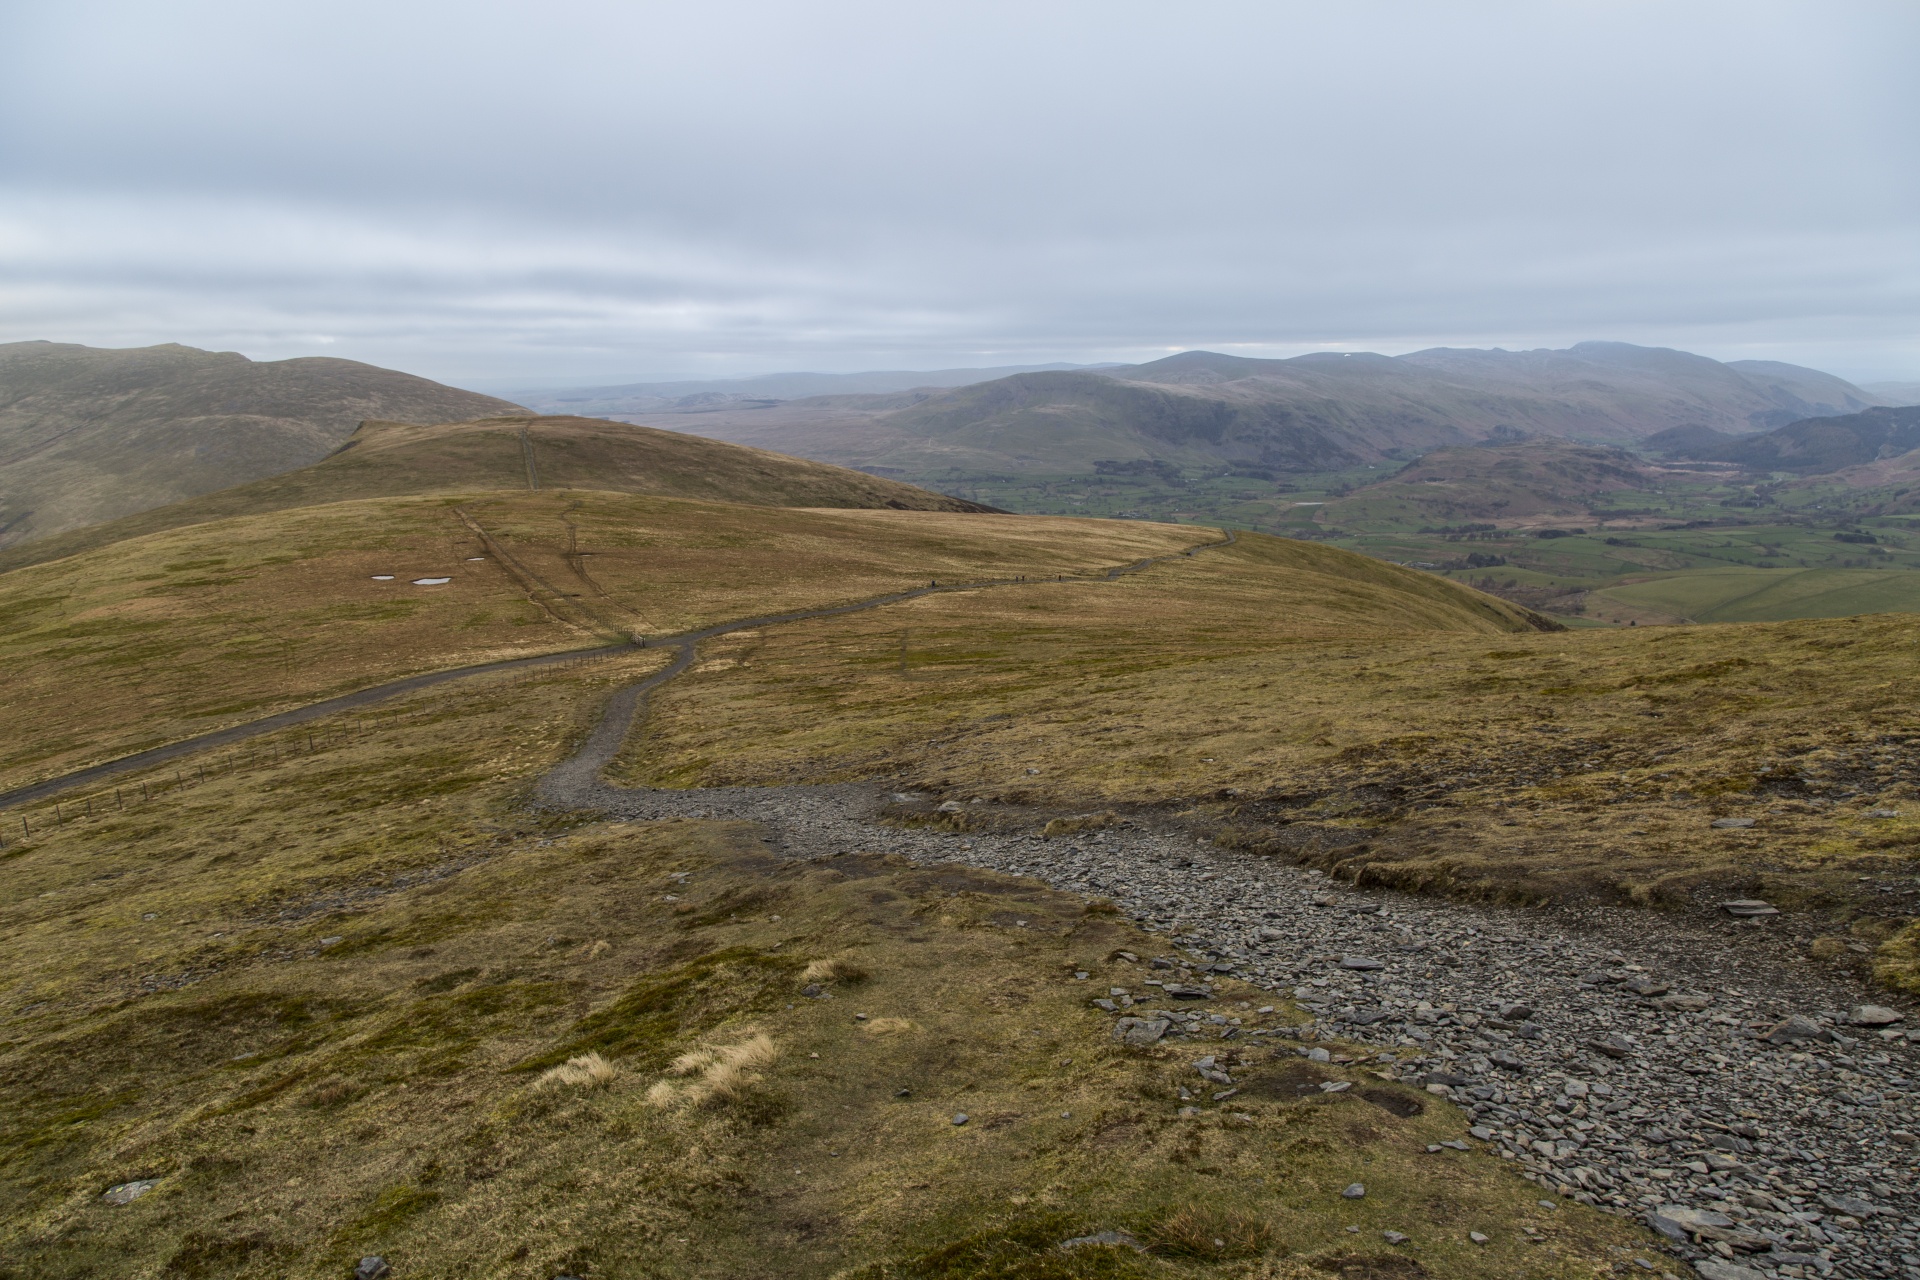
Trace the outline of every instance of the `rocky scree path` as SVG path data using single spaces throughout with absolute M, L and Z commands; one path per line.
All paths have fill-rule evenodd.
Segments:
M 601 778 L 640 706 L 637 689 L 619 694 L 581 751 L 542 780 L 541 803 L 633 820 L 681 817 L 755 821 L 785 857 L 821 861 L 856 852 L 893 852 L 923 863 L 956 862 L 1034 878 L 1062 890 L 1112 901 L 1142 927 L 1167 937 L 1167 953 L 1143 960 L 1140 981 L 1088 992 L 1089 1003 L 1113 1017 L 1116 1037 L 1136 1043 L 1193 1042 L 1196 1074 L 1186 1107 L 1232 1106 L 1234 1082 L 1208 1048 L 1226 1040 L 1328 1062 L 1335 1052 L 1460 1103 L 1472 1123 L 1453 1145 L 1507 1161 L 1544 1191 L 1646 1221 L 1706 1279 L 1920 1277 L 1920 1169 L 1920 1021 L 1872 1007 L 1850 975 L 1747 955 L 1710 929 L 1641 912 L 1532 910 L 1457 903 L 1343 886 L 1319 873 L 1212 846 L 1204 837 L 1130 824 L 1056 838 L 891 825 L 882 816 L 936 808 L 930 799 L 855 784 L 667 791 L 613 786 Z M 1212 1004 L 1211 978 L 1223 973 L 1291 998 L 1312 1018 L 1301 1026 Z

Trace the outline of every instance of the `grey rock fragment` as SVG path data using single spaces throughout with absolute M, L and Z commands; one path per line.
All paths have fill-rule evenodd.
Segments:
M 355 1268 L 354 1274 L 355 1280 L 384 1280 L 392 1274 L 392 1268 L 382 1256 L 364 1256 Z
M 1761 917 L 1779 914 L 1778 909 L 1763 900 L 1752 899 L 1726 901 L 1721 904 L 1721 910 L 1732 916 L 1743 918 Z
M 1854 1025 L 1869 1026 L 1885 1026 L 1902 1021 L 1904 1016 L 1901 1012 L 1884 1006 L 1864 1004 L 1851 1011 L 1850 1020 Z
M 109 1204 L 118 1205 L 128 1204 L 149 1192 L 157 1185 L 157 1179 L 139 1179 L 111 1187 L 103 1194 L 102 1199 Z
M 1759 1271 L 1732 1263 L 1713 1259 L 1704 1259 L 1694 1263 L 1694 1269 L 1705 1280 L 1767 1280 L 1765 1274 Z
M 1058 1246 L 1060 1250 L 1070 1252 L 1080 1248 L 1105 1246 L 1124 1247 L 1140 1252 L 1145 1252 L 1144 1248 L 1132 1234 L 1121 1230 L 1106 1230 L 1086 1236 L 1073 1238 L 1064 1241 Z
M 1714 820 L 1710 825 L 1716 829 L 1737 829 L 1750 828 L 1756 826 L 1756 820 L 1752 818 L 1744 818 L 1732 817 Z
M 1668 1204 L 1649 1211 L 1646 1217 L 1647 1224 L 1657 1233 L 1679 1242 L 1688 1242 L 1697 1234 L 1706 1230 L 1724 1230 L 1735 1225 L 1730 1216 L 1714 1211 L 1696 1209 L 1688 1206 Z
M 1814 1040 L 1825 1041 L 1831 1039 L 1831 1033 L 1810 1018 L 1796 1014 L 1786 1018 L 1762 1034 L 1761 1038 L 1769 1043 L 1777 1045 Z
M 1381 970 L 1386 967 L 1383 961 L 1369 957 L 1357 955 L 1344 955 L 1339 962 L 1339 967 L 1344 970 L 1365 971 L 1372 971 Z
M 1129 1045 L 1142 1047 L 1154 1044 L 1162 1038 L 1172 1025 L 1170 1019 L 1158 1018 L 1122 1017 L 1115 1024 L 1113 1034 L 1115 1038 Z
M 1357 1182 L 1347 1186 L 1341 1193 L 1343 1198 L 1352 1199 L 1364 1198 L 1366 1194 L 1365 1185 Z

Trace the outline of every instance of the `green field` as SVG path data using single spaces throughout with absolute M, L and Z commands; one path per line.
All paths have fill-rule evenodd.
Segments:
M 1543 521 L 1557 536 L 1539 537 L 1540 528 L 1491 527 L 1489 523 L 1422 524 L 1423 510 L 1388 491 L 1365 490 L 1393 473 L 1389 466 L 1307 475 L 1216 474 L 1170 468 L 1129 474 L 1028 477 L 949 477 L 928 482 L 946 492 L 1021 513 L 1086 515 L 1220 525 L 1318 541 L 1433 572 L 1583 625 L 1786 620 L 1920 609 L 1920 519 L 1910 515 L 1865 516 L 1860 497 L 1837 488 L 1777 493 L 1777 486 L 1710 482 L 1614 495 L 1619 509 Z

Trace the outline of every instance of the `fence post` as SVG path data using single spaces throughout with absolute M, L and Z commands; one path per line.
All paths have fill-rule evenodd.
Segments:
M 124 810 L 124 801 L 123 801 L 120 788 L 116 787 L 115 792 L 117 810 Z
M 56 800 L 56 817 L 58 825 L 64 825 L 64 816 L 59 804 Z

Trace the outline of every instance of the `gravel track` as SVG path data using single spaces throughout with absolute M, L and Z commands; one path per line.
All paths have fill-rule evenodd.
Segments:
M 612 786 L 600 777 L 662 674 L 617 696 L 581 751 L 542 780 L 541 803 L 637 820 L 677 817 L 752 820 L 784 857 L 809 861 L 874 850 L 1031 876 L 1055 888 L 1116 903 L 1141 925 L 1168 938 L 1160 980 L 1201 987 L 1220 972 L 1295 999 L 1314 1021 L 1294 1030 L 1244 1026 L 1203 999 L 1170 998 L 1148 985 L 1088 993 L 1120 1016 L 1167 1022 L 1167 1040 L 1267 1042 L 1276 1054 L 1322 1055 L 1318 1040 L 1361 1044 L 1380 1057 L 1372 1066 L 1450 1097 L 1472 1113 L 1464 1145 L 1507 1161 L 1545 1191 L 1649 1222 L 1707 1280 L 1771 1277 L 1920 1277 L 1917 1117 L 1920 1022 L 1910 1016 L 1889 1029 L 1853 1025 L 1850 1013 L 1870 996 L 1849 974 L 1770 953 L 1766 922 L 1715 925 L 1631 911 L 1500 908 L 1345 887 L 1316 872 L 1221 848 L 1181 830 L 1132 824 L 1064 837 L 949 832 L 883 820 L 933 802 L 857 784 L 664 791 Z M 1812 1038 L 1775 1045 L 1766 1035 L 1791 1014 L 1812 1019 Z

